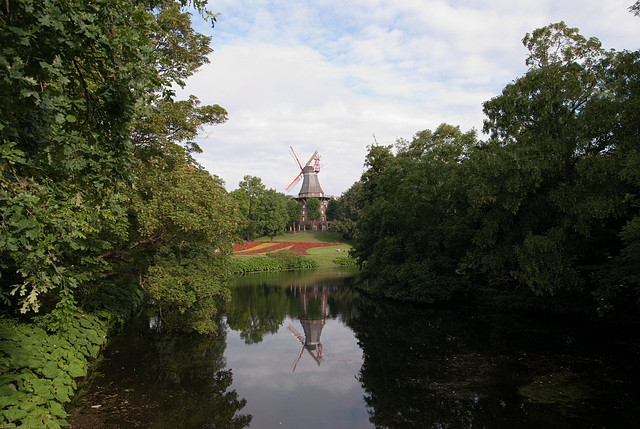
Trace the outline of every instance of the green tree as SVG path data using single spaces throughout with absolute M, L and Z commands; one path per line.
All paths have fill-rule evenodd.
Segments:
M 44 299 L 57 306 L 59 317 L 75 305 L 75 294 L 89 299 L 100 277 L 123 272 L 140 275 L 142 285 L 151 286 L 153 275 L 145 277 L 167 255 L 181 253 L 178 265 L 186 266 L 184 254 L 191 248 L 195 256 L 207 240 L 206 255 L 228 249 L 229 227 L 238 223 L 219 181 L 196 165 L 189 153 L 198 149 L 193 140 L 201 126 L 225 121 L 227 112 L 218 106 L 200 106 L 195 96 L 183 101 L 173 101 L 173 85 L 179 85 L 207 60 L 209 38 L 193 31 L 189 15 L 181 8 L 188 3 L 207 18 L 215 19 L 199 0 L 188 2 L 165 0 L 155 2 L 98 0 L 93 2 L 47 0 L 44 4 L 27 0 L 12 4 L 0 22 L 3 43 L 0 52 L 2 110 L 0 114 L 0 209 L 2 213 L 0 249 L 1 297 L 8 303 L 19 300 L 21 311 L 39 310 Z M 215 278 L 219 281 L 224 272 L 222 259 L 219 274 Z M 178 243 L 176 231 L 182 229 L 182 240 Z M 210 210 L 202 222 L 203 209 Z M 203 227 L 215 227 L 211 233 Z
M 334 221 L 337 215 L 338 208 L 339 204 L 337 200 L 335 198 L 331 198 L 327 203 L 327 206 L 325 214 L 326 214 L 327 221 Z
M 256 224 L 253 218 L 257 200 L 262 197 L 265 191 L 265 187 L 262 182 L 261 178 L 248 175 L 245 175 L 243 179 L 239 184 L 239 189 L 244 192 L 247 203 L 247 217 L 246 238 L 249 242 L 257 233 L 256 227 L 257 228 Z
M 246 195 L 244 191 L 240 189 L 236 189 L 230 192 L 229 194 L 236 203 L 238 209 L 243 217 L 244 221 L 239 227 L 238 234 L 240 236 L 246 234 L 247 223 L 248 213 L 248 200 Z
M 306 203 L 307 219 L 314 221 L 320 219 L 320 212 L 321 204 L 319 199 L 315 198 L 307 198 Z
M 272 242 L 275 235 L 283 234 L 289 218 L 283 194 L 279 193 L 272 189 L 267 189 L 260 197 L 256 203 L 254 211 L 254 219 L 258 234 L 269 236 Z
M 296 200 L 292 198 L 285 196 L 286 200 L 286 206 L 288 217 L 288 224 L 293 225 L 299 222 L 300 218 L 301 208 L 301 204 Z
M 94 272 L 102 269 L 98 256 L 114 244 L 127 239 L 126 194 L 132 163 L 128 126 L 139 100 L 160 88 L 155 67 L 149 67 L 150 36 L 154 30 L 154 17 L 140 2 L 108 1 L 99 0 L 93 3 L 48 1 L 44 2 L 27 1 L 7 3 L 0 25 L 2 44 L 0 48 L 0 95 L 4 103 L 0 115 L 0 209 L 2 213 L 0 252 L 3 297 L 8 303 L 17 297 L 22 312 L 39 311 L 43 294 L 64 292 L 67 296 Z
M 370 290 L 389 297 L 426 302 L 450 299 L 463 290 L 463 280 L 456 272 L 459 260 L 463 255 L 470 236 L 464 213 L 466 201 L 461 164 L 464 160 L 469 149 L 476 144 L 475 131 L 462 133 L 458 127 L 442 124 L 434 131 L 427 130 L 417 133 L 411 142 L 400 140 L 396 145 L 397 154 L 392 158 L 383 153 L 385 163 L 376 171 L 373 192 L 362 208 L 362 213 L 358 221 L 355 244 L 357 256 L 364 265 Z
M 346 191 L 344 192 L 338 200 L 331 200 L 336 202 L 335 214 L 333 219 L 332 226 L 341 236 L 347 240 L 353 240 L 356 234 L 356 229 L 357 223 L 360 217 L 361 209 L 361 196 L 362 182 L 357 181 Z
M 610 82 L 609 90 L 615 103 L 613 110 L 617 113 L 619 120 L 611 132 L 615 138 L 615 157 L 619 166 L 617 178 L 622 181 L 625 200 L 629 206 L 625 222 L 621 224 L 619 230 L 622 246 L 619 253 L 608 255 L 609 264 L 599 269 L 596 276 L 600 284 L 594 295 L 599 305 L 598 309 L 602 314 L 612 310 L 626 310 L 634 314 L 640 301 L 640 277 L 636 268 L 640 263 L 640 199 L 640 153 L 637 142 L 640 141 L 640 120 L 638 106 L 640 102 L 640 51 L 618 53 L 614 64 L 608 71 Z
M 523 282 L 538 294 L 553 293 L 586 286 L 595 268 L 607 263 L 610 256 L 619 252 L 620 242 L 617 231 L 626 210 L 625 187 L 616 177 L 620 167 L 616 131 L 619 121 L 618 107 L 612 100 L 607 70 L 616 61 L 614 53 L 603 50 L 596 38 L 587 39 L 562 22 L 536 30 L 524 38 L 523 42 L 530 52 L 527 62 L 529 71 L 504 89 L 502 94 L 484 104 L 486 119 L 484 129 L 492 139 L 470 154 L 469 186 L 470 212 L 479 225 L 472 246 L 461 268 L 466 272 L 482 273 L 493 286 L 509 287 Z

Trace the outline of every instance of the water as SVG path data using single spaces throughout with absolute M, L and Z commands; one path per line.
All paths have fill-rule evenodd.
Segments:
M 638 419 L 640 343 L 635 330 L 621 328 L 604 330 L 588 325 L 557 320 L 545 321 L 520 315 L 494 313 L 472 308 L 431 309 L 419 306 L 375 301 L 361 295 L 352 287 L 353 273 L 336 269 L 242 277 L 232 284 L 233 300 L 218 322 L 221 328 L 217 336 L 204 337 L 174 333 L 155 318 L 143 318 L 132 324 L 129 332 L 110 345 L 90 393 L 83 399 L 84 409 L 73 421 L 73 427 L 236 428 L 441 428 L 536 428 L 540 427 L 619 428 L 634 427 Z

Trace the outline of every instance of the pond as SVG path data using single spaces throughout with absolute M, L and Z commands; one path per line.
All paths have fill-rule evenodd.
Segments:
M 619 328 L 606 330 L 584 323 L 540 319 L 525 315 L 503 314 L 467 307 L 434 308 L 370 299 L 353 288 L 357 272 L 340 269 L 243 276 L 232 283 L 233 299 L 219 321 L 220 330 L 216 336 L 182 335 L 167 328 L 155 317 L 142 317 L 131 323 L 127 331 L 109 346 L 92 386 L 82 401 L 82 411 L 71 421 L 74 428 L 118 428 L 122 427 L 185 428 L 467 428 L 538 427 L 623 428 L 635 426 L 638 417 L 640 344 L 636 330 Z

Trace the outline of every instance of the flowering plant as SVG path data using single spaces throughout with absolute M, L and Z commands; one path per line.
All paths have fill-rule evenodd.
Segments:
M 265 254 L 271 252 L 287 249 L 296 254 L 301 255 L 308 255 L 307 249 L 318 247 L 335 246 L 342 243 L 337 243 L 297 242 L 246 242 L 242 245 L 238 244 L 233 245 L 234 254 L 241 255 L 248 255 Z

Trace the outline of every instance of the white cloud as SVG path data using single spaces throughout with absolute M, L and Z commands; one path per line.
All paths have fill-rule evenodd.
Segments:
M 290 144 L 304 161 L 317 149 L 323 156 L 324 167 L 319 176 L 326 194 L 340 195 L 361 175 L 367 145 L 374 143 L 373 133 L 380 144 L 392 144 L 398 137 L 409 138 L 417 131 L 447 122 L 463 127 L 482 129 L 481 103 L 498 94 L 505 85 L 524 73 L 526 52 L 520 41 L 524 35 L 536 28 L 563 20 L 570 26 L 580 28 L 582 35 L 599 37 L 606 48 L 635 49 L 640 35 L 640 20 L 626 11 L 632 0 L 563 0 L 432 0 L 299 0 L 219 0 L 209 7 L 222 13 L 212 34 L 212 63 L 189 80 L 186 92 L 196 94 L 205 104 L 218 103 L 229 111 L 229 122 L 216 127 L 200 142 L 205 152 L 198 159 L 209 171 L 222 177 L 231 191 L 246 174 L 260 177 L 267 186 L 282 191 L 299 170 L 286 150 Z

